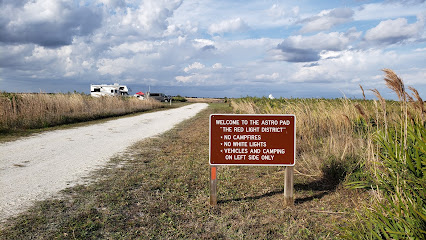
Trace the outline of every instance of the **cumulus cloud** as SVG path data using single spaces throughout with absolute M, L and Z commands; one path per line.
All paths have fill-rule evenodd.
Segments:
M 308 48 L 306 49 L 296 48 L 291 46 L 287 46 L 283 43 L 278 45 L 278 49 L 282 51 L 275 55 L 274 59 L 277 60 L 289 62 L 309 62 L 316 61 L 320 59 L 319 52 L 318 50 Z
M 188 72 L 194 69 L 202 69 L 206 66 L 198 62 L 194 62 L 193 64 L 189 65 L 189 66 L 184 68 L 184 71 L 187 72 Z
M 406 1 L 396 0 L 394 1 L 388 1 L 377 3 L 364 4 L 355 10 L 354 19 L 356 21 L 391 19 L 394 19 L 402 17 L 411 16 L 416 16 L 419 12 L 419 10 L 426 8 L 426 2 L 422 0 L 416 1 L 417 0 L 410 1 Z
M 48 48 L 32 44 L 26 44 L 11 46 L 0 44 L 0 52 L 2 52 L 0 59 L 0 70 L 3 76 L 11 74 L 10 68 L 15 71 L 12 76 L 15 76 L 14 80 L 16 79 L 20 79 L 24 82 L 29 80 L 34 81 L 37 79 L 60 79 L 58 78 L 73 76 L 87 70 L 90 60 L 88 57 L 86 65 L 82 68 L 82 60 L 78 65 L 74 63 L 76 59 L 73 53 L 73 46 L 64 46 L 56 48 Z M 32 84 L 26 84 L 29 86 Z
M 425 79 L 420 76 L 425 74 L 424 67 L 418 64 L 424 59 L 424 54 L 420 53 L 414 55 L 408 52 L 404 53 L 398 53 L 394 51 L 387 51 L 384 49 L 378 49 L 370 48 L 365 50 L 359 49 L 345 50 L 340 52 L 340 58 L 329 58 L 320 60 L 318 65 L 307 67 L 297 68 L 286 78 L 291 82 L 328 82 L 334 84 L 328 87 L 342 90 L 346 93 L 345 89 L 348 88 L 359 91 L 358 84 L 352 84 L 357 81 L 362 84 L 365 89 L 373 88 L 384 87 L 383 76 L 379 69 L 386 67 L 393 69 L 400 74 L 406 83 L 411 82 L 410 84 L 420 84 Z M 419 78 L 410 75 L 410 73 L 420 74 Z M 413 65 L 419 68 L 414 70 Z M 363 97 L 360 93 L 357 97 Z M 397 61 L 394 59 L 400 59 Z
M 128 59 L 121 57 L 120 58 L 110 59 L 99 59 L 98 63 L 97 64 L 98 70 L 100 74 L 120 75 L 121 74 L 129 68 L 133 63 L 132 59 Z
M 192 42 L 192 44 L 193 46 L 202 50 L 214 50 L 216 49 L 214 41 L 207 39 L 194 39 Z
M 205 51 L 212 50 L 216 50 L 217 48 L 213 45 L 208 45 L 204 46 L 201 50 Z
M 138 41 L 136 42 L 125 42 L 120 44 L 116 46 L 112 46 L 109 50 L 110 50 L 111 55 L 119 57 L 120 56 L 132 55 L 136 53 L 150 53 L 154 51 L 155 51 L 156 45 L 155 47 L 156 44 L 150 41 Z
M 269 75 L 267 74 L 262 74 L 256 75 L 256 77 L 255 78 L 259 80 L 275 80 L 279 78 L 280 77 L 279 73 L 275 72 Z
M 378 69 L 389 67 L 402 74 L 404 81 L 416 83 L 424 87 L 424 59 L 425 49 L 422 43 L 426 37 L 423 26 L 418 35 L 413 35 L 413 26 L 420 26 L 421 18 L 413 22 L 413 17 L 421 13 L 426 5 L 418 1 L 402 9 L 402 3 L 388 2 L 374 5 L 370 4 L 354 3 L 355 14 L 344 8 L 329 9 L 298 22 L 309 10 L 303 2 L 300 9 L 283 2 L 274 4 L 269 1 L 221 2 L 212 6 L 209 1 L 150 0 L 0 0 L 0 91 L 37 91 L 41 89 L 49 92 L 78 90 L 87 92 L 90 83 L 105 83 L 122 82 L 135 89 L 143 89 L 149 85 L 169 94 L 204 96 L 237 96 L 254 94 L 260 96 L 271 93 L 275 96 L 336 96 L 330 94 L 353 85 L 355 90 L 360 88 L 351 81 L 359 81 L 366 88 L 373 88 L 382 78 L 371 78 L 381 73 Z M 389 44 L 398 31 L 405 46 L 382 47 L 376 43 Z M 347 29 L 349 25 L 361 29 L 375 21 L 370 32 L 361 38 L 361 30 Z M 343 30 L 315 33 L 337 27 Z M 395 29 L 395 33 L 385 32 L 386 27 Z M 223 17 L 218 20 L 217 13 L 221 8 Z M 357 21 L 361 17 L 373 21 Z M 369 87 L 363 81 L 372 81 Z M 353 19 L 351 23 L 337 26 Z M 243 32 L 236 37 L 230 35 Z M 408 75 L 411 70 L 416 75 Z M 324 6 L 320 4 L 315 9 Z
M 327 33 L 322 32 L 315 35 L 310 36 L 306 36 L 298 35 L 289 37 L 279 44 L 278 43 L 277 49 L 281 51 L 274 53 L 280 55 L 275 57 L 275 59 L 290 62 L 310 62 L 319 60 L 321 57 L 320 52 L 324 50 L 331 51 L 340 51 L 346 49 L 350 44 L 354 40 L 360 37 L 361 33 L 356 31 L 356 29 L 350 29 L 348 32 L 344 33 L 335 32 Z
M 29 67 L 33 67 L 28 64 L 24 63 L 23 58 L 31 55 L 34 49 L 34 46 L 26 45 L 10 45 L 12 46 L 4 45 L 0 44 L 0 67 L 5 68 L 19 69 L 21 70 L 25 69 Z
M 126 7 L 126 3 L 125 0 L 99 0 L 99 2 L 107 6 L 107 7 L 114 8 L 122 8 Z
M 229 32 L 241 32 L 245 31 L 249 29 L 249 27 L 246 22 L 240 18 L 237 18 L 233 19 L 224 21 L 210 25 L 208 31 L 211 35 L 218 34 L 223 34 Z
M 160 29 L 163 30 L 167 29 L 168 25 L 166 21 L 168 17 L 172 16 L 174 10 L 178 8 L 182 4 L 182 0 L 178 1 L 172 1 L 168 2 L 158 1 L 144 1 L 142 5 L 139 8 L 134 19 L 132 20 L 136 20 L 141 27 L 147 31 Z
M 351 20 L 354 14 L 354 10 L 347 8 L 338 8 L 330 10 L 324 11 L 317 15 L 303 20 L 298 23 L 305 24 L 300 31 L 301 33 L 305 33 L 319 31 L 328 30 L 335 26 L 339 24 L 345 23 Z
M 145 39 L 156 38 L 178 34 L 180 30 L 179 26 L 168 23 L 168 20 L 173 14 L 175 10 L 179 8 L 182 3 L 182 0 L 163 1 L 152 0 L 142 1 L 142 4 L 129 5 L 123 12 L 119 12 L 110 19 L 111 23 L 116 22 L 118 23 L 113 26 L 116 35 L 133 35 Z
M 190 82 L 192 78 L 192 76 L 176 76 L 175 79 L 179 82 Z
M 269 10 L 268 8 L 267 14 L 272 17 L 275 18 L 280 18 L 284 16 L 285 15 L 285 11 L 284 7 L 281 6 L 277 4 L 273 4 Z
M 214 63 L 216 64 L 212 65 L 212 68 L 215 69 L 221 69 L 223 67 L 221 63 Z
M 416 23 L 409 24 L 406 18 L 399 18 L 398 19 L 392 20 L 381 21 L 377 26 L 367 31 L 364 37 L 367 42 L 370 42 L 382 44 L 391 44 L 400 43 L 411 38 L 415 38 L 416 37 L 421 36 L 424 30 L 424 21 L 421 17 Z
M 304 67 L 314 67 L 319 66 L 319 63 L 317 62 L 312 62 L 314 63 L 309 63 L 302 66 Z
M 11 43 L 32 43 L 48 47 L 57 47 L 71 44 L 75 36 L 84 36 L 88 35 L 101 26 L 102 16 L 99 11 L 89 7 L 83 6 L 79 6 L 68 1 L 44 0 L 36 1 L 18 1 L 18 3 L 11 4 L 9 0 L 0 2 L 0 42 Z
M 291 45 L 292 47 L 301 49 L 307 46 L 312 49 L 325 50 L 343 50 L 348 46 L 350 42 L 360 37 L 361 32 L 356 32 L 356 29 L 351 29 L 345 33 L 338 32 L 324 33 L 322 32 L 315 35 L 309 36 L 300 36 L 302 35 L 291 36 L 284 41 L 281 45 Z
M 210 77 L 210 75 L 198 74 L 192 74 L 194 75 L 186 76 L 176 76 L 175 78 L 178 82 L 185 83 L 199 83 L 204 81 Z

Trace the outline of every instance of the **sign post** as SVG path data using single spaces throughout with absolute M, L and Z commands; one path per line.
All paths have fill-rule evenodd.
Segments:
M 214 207 L 217 203 L 217 193 L 216 189 L 217 185 L 217 171 L 216 166 L 221 165 L 238 165 L 261 166 L 285 166 L 284 195 L 284 202 L 285 206 L 292 206 L 294 201 L 293 198 L 293 167 L 295 163 L 295 153 L 296 145 L 295 141 L 296 127 L 296 119 L 295 115 L 245 114 L 212 114 L 210 117 L 210 149 L 209 160 L 211 168 L 210 188 L 210 204 Z
M 210 205 L 214 207 L 217 206 L 217 178 L 216 174 L 217 168 L 218 167 L 210 165 Z
M 294 168 L 293 166 L 287 166 L 285 167 L 284 186 L 284 206 L 288 206 L 290 207 L 294 205 L 293 190 L 294 182 L 293 184 Z

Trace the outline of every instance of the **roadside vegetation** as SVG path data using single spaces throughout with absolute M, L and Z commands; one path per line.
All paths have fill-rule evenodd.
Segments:
M 391 69 L 384 69 L 386 85 L 397 94 L 399 101 L 386 101 L 376 89 L 371 90 L 379 100 L 366 101 L 364 90 L 360 85 L 365 100 L 336 99 L 332 100 L 324 99 L 288 99 L 246 98 L 234 100 L 231 104 L 237 113 L 265 113 L 269 114 L 292 113 L 297 116 L 297 155 L 296 174 L 316 178 L 320 177 L 334 180 L 351 189 L 364 189 L 368 194 L 363 206 L 354 219 L 346 219 L 350 226 L 344 227 L 346 233 L 341 236 L 350 239 L 426 239 L 426 136 L 424 103 L 416 89 L 409 87 L 410 94 L 406 89 L 402 80 Z
M 142 101 L 136 98 L 124 97 L 106 97 L 94 98 L 88 95 L 75 93 L 67 94 L 18 94 L 14 93 L 0 92 L 0 133 L 10 132 L 14 130 L 42 128 L 71 123 L 80 122 L 109 117 L 144 111 L 156 108 L 160 108 L 164 105 L 154 100 L 146 100 Z
M 63 190 L 61 198 L 39 202 L 28 211 L 5 222 L 0 230 L 0 239 L 274 239 L 424 239 L 426 226 L 425 186 L 426 152 L 425 110 L 419 94 L 413 88 L 408 95 L 402 82 L 393 72 L 385 71 L 385 78 L 399 88 L 392 89 L 400 96 L 400 101 L 384 100 L 376 89 L 372 90 L 379 100 L 327 99 L 284 99 L 250 98 L 232 99 L 224 103 L 212 103 L 208 109 L 159 137 L 143 141 L 133 146 L 127 154 L 112 159 L 108 167 L 94 173 L 95 182 Z M 291 208 L 283 208 L 284 167 L 218 166 L 218 207 L 212 208 L 209 204 L 209 167 L 208 163 L 209 127 L 209 115 L 215 113 L 291 113 L 297 116 L 297 153 L 295 169 L 294 188 L 295 205 Z
M 4 223 L 0 235 L 0 239 L 191 239 L 338 239 L 342 220 L 353 217 L 363 195 L 362 191 L 343 189 L 335 180 L 321 177 L 299 176 L 295 177 L 295 208 L 283 208 L 284 167 L 264 167 L 222 166 L 218 168 L 218 207 L 213 209 L 209 204 L 209 166 L 208 162 L 209 128 L 209 115 L 213 113 L 232 113 L 232 108 L 227 104 L 213 104 L 206 110 L 163 135 L 136 144 L 126 155 L 112 159 L 109 166 L 94 174 L 95 182 L 63 190 L 63 198 L 42 201 L 28 211 Z
M 177 102 L 187 102 L 187 99 L 186 98 L 179 95 L 172 97 L 172 101 Z

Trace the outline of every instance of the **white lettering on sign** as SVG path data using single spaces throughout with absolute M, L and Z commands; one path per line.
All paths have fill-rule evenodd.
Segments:
M 246 132 L 250 133 L 251 132 L 259 132 L 260 128 L 261 127 L 246 127 Z
M 233 140 L 261 140 L 261 135 L 234 135 L 233 138 Z
M 224 151 L 225 153 L 229 154 L 233 153 L 231 154 L 246 154 L 248 153 L 248 149 L 244 148 L 225 148 Z
M 263 149 L 263 153 L 266 154 L 285 154 L 285 149 Z
M 259 160 L 259 155 L 248 155 L 248 160 Z
M 234 155 L 234 160 L 245 160 L 246 156 L 247 155 Z
M 280 125 L 286 125 L 287 126 L 291 124 L 290 120 L 280 120 Z
M 272 161 L 273 160 L 275 156 L 273 155 L 262 155 L 261 160 L 267 160 Z
M 261 132 L 266 132 L 279 133 L 283 132 L 283 128 L 285 131 L 286 127 L 262 127 L 261 130 Z
M 210 121 L 211 139 L 211 165 L 220 164 L 277 165 L 283 165 L 290 166 L 294 165 L 295 153 L 295 115 L 266 115 L 222 114 L 213 114 Z
M 244 132 L 244 128 L 242 127 L 234 127 L 234 132 Z
M 250 149 L 250 153 L 253 154 L 260 154 L 261 150 L 259 149 Z
M 272 125 L 278 125 L 279 121 L 277 120 L 262 120 L 261 126 L 262 125 L 267 125 L 265 126 Z
M 216 124 L 219 125 L 240 125 L 240 124 L 239 120 L 216 120 Z
M 221 127 L 222 131 L 225 132 L 232 132 L 232 127 Z
M 232 142 L 233 147 L 248 147 L 248 143 L 246 142 Z
M 266 142 L 249 142 L 249 147 L 267 147 L 267 146 Z

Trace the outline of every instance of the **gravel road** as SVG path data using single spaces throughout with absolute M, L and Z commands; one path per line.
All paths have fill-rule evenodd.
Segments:
M 109 121 L 105 123 L 70 129 L 52 131 L 15 141 L 0 144 L 0 221 L 23 211 L 32 205 L 33 200 L 42 200 L 55 195 L 58 191 L 74 185 L 83 178 L 89 176 L 90 172 L 105 165 L 111 157 L 125 151 L 130 146 L 140 140 L 154 136 L 171 129 L 178 123 L 194 116 L 209 105 L 202 103 L 197 103 L 174 109 L 144 114 L 132 117 L 127 117 Z

